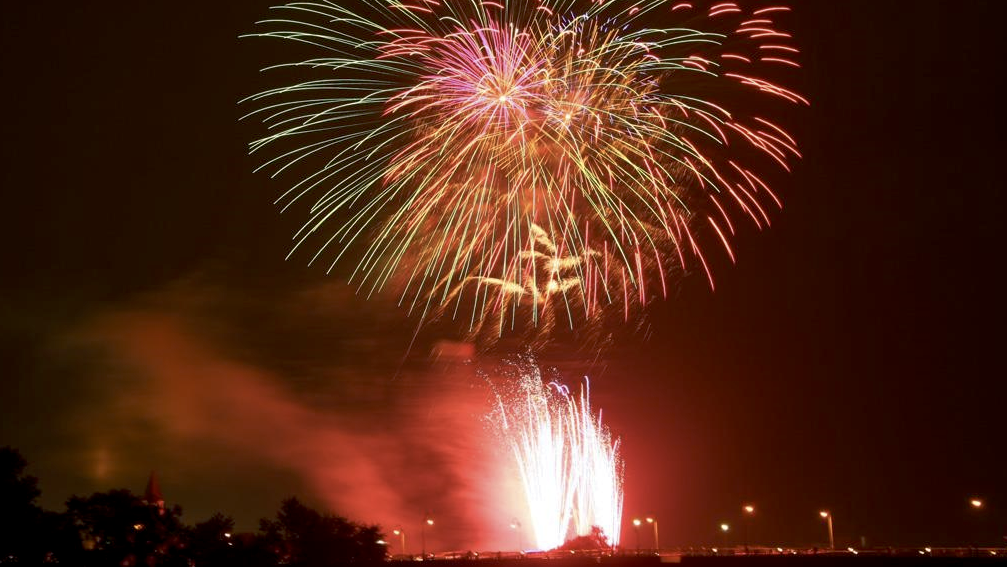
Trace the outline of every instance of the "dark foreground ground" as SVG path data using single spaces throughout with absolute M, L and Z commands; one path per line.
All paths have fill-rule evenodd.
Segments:
M 948 565 L 1007 565 L 1007 559 L 992 557 L 941 557 L 879 554 L 873 555 L 862 554 L 855 556 L 851 554 L 843 556 L 774 556 L 752 557 L 683 557 L 681 561 L 683 565 L 699 567 L 795 567 L 808 566 L 813 567 L 836 566 L 865 567 L 878 565 L 913 566 L 931 566 L 936 567 Z
M 679 564 L 686 567 L 863 567 L 882 565 L 893 565 L 903 567 L 937 567 L 953 565 L 1007 565 L 1005 554 L 969 556 L 967 551 L 960 555 L 924 555 L 886 551 L 833 554 L 791 554 L 734 556 L 675 554 L 641 557 L 582 557 L 560 558 L 516 558 L 442 559 L 433 561 L 437 567 L 535 567 L 537 563 L 545 567 L 660 567 L 664 564 Z

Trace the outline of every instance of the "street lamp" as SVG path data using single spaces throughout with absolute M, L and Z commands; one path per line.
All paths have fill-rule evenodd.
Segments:
M 400 540 L 401 548 L 401 552 L 404 556 L 406 553 L 406 536 L 405 531 L 400 528 L 395 528 L 397 529 L 393 529 L 393 535 L 399 536 Z
M 635 532 L 636 542 L 636 551 L 637 555 L 639 554 L 640 544 L 640 538 L 639 529 L 642 522 L 639 518 L 634 518 L 633 523 Z
M 833 522 L 832 515 L 829 511 L 823 510 L 819 512 L 821 518 L 827 521 L 829 540 L 830 549 L 835 549 L 834 541 Z
M 511 521 L 510 527 L 515 530 L 517 534 L 518 546 L 518 551 L 523 553 L 523 543 L 521 529 L 521 522 L 514 517 Z
M 654 537 L 655 551 L 659 554 L 660 552 L 658 523 L 655 517 L 647 517 L 645 521 L 653 525 L 653 533 Z
M 970 505 L 973 510 L 978 513 L 982 510 L 985 504 L 983 500 L 977 497 L 970 498 Z M 975 528 L 977 533 L 982 531 L 978 529 L 979 527 L 979 521 L 975 519 Z M 977 542 L 972 545 L 976 550 L 979 546 L 979 543 Z M 980 537 L 977 535 L 972 537 L 975 542 Z M 976 552 L 973 550 L 973 554 Z
M 727 548 L 728 543 L 728 532 L 730 531 L 730 527 L 728 523 L 722 523 L 719 525 L 722 536 L 723 543 L 723 547 Z
M 423 560 L 426 560 L 425 534 L 425 530 L 427 526 L 433 526 L 434 522 L 432 518 L 430 518 L 429 514 L 425 514 L 424 520 L 421 524 L 421 544 L 422 554 Z
M 749 524 L 755 512 L 755 507 L 751 504 L 745 504 L 742 508 L 744 513 L 743 534 L 745 553 L 748 554 L 749 536 Z

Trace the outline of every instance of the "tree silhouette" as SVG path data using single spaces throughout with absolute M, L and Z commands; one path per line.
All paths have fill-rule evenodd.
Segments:
M 107 492 L 94 494 L 86 498 L 75 496 L 68 499 L 66 515 L 72 528 L 80 535 L 81 547 L 76 558 L 71 558 L 75 564 L 94 565 L 121 565 L 126 567 L 136 565 L 186 565 L 187 561 L 177 551 L 186 545 L 186 532 L 179 519 L 182 510 L 177 506 L 169 509 L 162 509 L 149 505 L 128 490 L 114 490 Z
M 45 516 L 41 508 L 34 503 L 40 493 L 37 478 L 25 474 L 27 463 L 18 450 L 4 446 L 0 451 L 0 563 L 7 561 L 33 562 L 42 560 L 45 552 L 43 539 L 40 532 Z
M 364 526 L 349 521 L 341 517 L 320 513 L 306 506 L 294 497 L 283 502 L 275 520 L 261 520 L 260 527 L 266 540 L 277 554 L 279 561 L 300 567 L 317 567 L 349 563 L 365 564 L 381 562 L 385 559 L 386 547 L 378 542 L 382 537 L 377 526 Z
M 234 546 L 236 539 L 234 535 L 234 523 L 233 519 L 220 513 L 216 513 L 204 522 L 197 523 L 189 532 L 188 554 L 195 565 L 228 565 L 234 563 L 236 553 Z
M 558 550 L 568 551 L 589 551 L 610 550 L 611 546 L 606 536 L 601 528 L 597 526 L 592 526 L 590 534 L 578 536 L 565 542 Z
M 0 447 L 0 563 L 34 564 L 54 562 L 77 566 L 164 567 L 272 567 L 278 565 L 316 567 L 351 564 L 362 565 L 381 563 L 387 557 L 379 527 L 358 524 L 338 516 L 319 513 L 292 497 L 284 501 L 274 520 L 261 519 L 261 533 L 235 534 L 233 518 L 218 513 L 190 528 L 180 521 L 181 508 L 153 504 L 124 489 L 95 493 L 88 497 L 73 496 L 67 501 L 65 513 L 46 512 L 35 503 L 40 493 L 36 478 L 25 474 L 27 462 L 16 449 Z

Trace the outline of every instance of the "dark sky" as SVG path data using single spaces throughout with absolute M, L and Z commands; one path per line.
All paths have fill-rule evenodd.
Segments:
M 281 186 L 256 173 L 244 150 L 255 125 L 239 122 L 238 100 L 264 86 L 256 70 L 267 58 L 262 45 L 236 39 L 266 13 L 267 1 L 196 4 L 152 2 L 86 4 L 20 3 L 8 6 L 2 19 L 4 243 L 0 305 L 0 445 L 19 446 L 42 483 L 44 505 L 56 509 L 71 494 L 123 486 L 141 490 L 151 469 L 158 469 L 168 499 L 182 504 L 191 523 L 223 509 L 249 530 L 291 493 L 361 519 L 412 525 L 425 508 L 471 526 L 494 469 L 468 453 L 480 440 L 452 435 L 478 412 L 477 371 L 424 357 L 433 338 L 406 357 L 413 322 L 382 297 L 365 303 L 337 278 L 284 257 L 298 219 L 280 215 L 272 203 Z M 720 520 L 737 524 L 744 501 L 758 506 L 752 540 L 809 544 L 825 538 L 817 510 L 833 510 L 838 539 L 890 545 L 992 542 L 1007 533 L 1007 436 L 1003 358 L 1003 174 L 1002 3 L 992 1 L 796 2 L 795 28 L 806 66 L 800 88 L 814 104 L 790 117 L 806 158 L 780 188 L 787 206 L 767 233 L 744 233 L 736 243 L 737 267 L 718 266 L 715 294 L 699 276 L 684 279 L 669 300 L 650 307 L 651 336 L 618 343 L 592 371 L 595 404 L 626 444 L 626 517 L 654 512 L 661 520 L 662 544 L 714 542 Z M 471 537 L 458 527 L 441 545 L 493 540 L 495 530 Z M 967 509 L 972 494 L 988 501 L 981 515 Z

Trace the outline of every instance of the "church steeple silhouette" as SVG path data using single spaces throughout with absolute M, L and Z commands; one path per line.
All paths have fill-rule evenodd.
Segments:
M 144 494 L 144 500 L 148 505 L 156 507 L 163 512 L 165 504 L 163 494 L 161 490 L 157 476 L 156 471 L 152 471 L 149 478 Z

